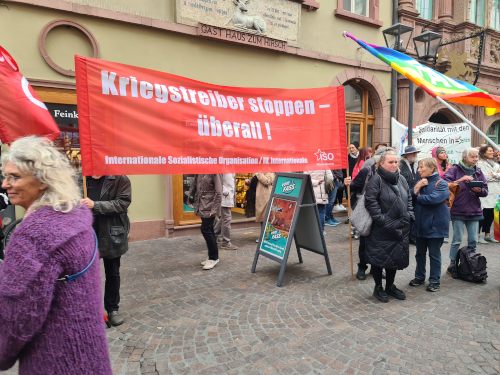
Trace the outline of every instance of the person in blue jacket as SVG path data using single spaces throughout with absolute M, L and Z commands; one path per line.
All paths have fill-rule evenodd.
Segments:
M 438 291 L 440 287 L 441 265 L 441 247 L 445 238 L 448 237 L 449 228 L 450 214 L 447 202 L 449 195 L 448 184 L 440 178 L 436 161 L 432 158 L 426 158 L 419 161 L 418 167 L 418 171 L 421 177 L 414 187 L 413 192 L 416 202 L 414 207 L 416 236 L 416 263 L 415 278 L 409 282 L 409 286 L 419 286 L 425 284 L 426 272 L 426 253 L 429 252 L 430 266 L 430 273 L 427 291 L 434 292 Z

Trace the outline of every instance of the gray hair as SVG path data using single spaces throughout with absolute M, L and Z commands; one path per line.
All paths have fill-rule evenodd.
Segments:
M 378 148 L 373 157 L 374 160 L 376 164 L 378 164 L 382 161 L 382 157 L 389 153 L 393 153 L 397 155 L 394 148 L 390 147 L 383 146 Z
M 21 172 L 29 174 L 47 186 L 41 197 L 32 204 L 31 208 L 34 209 L 44 206 L 51 206 L 55 211 L 65 212 L 69 212 L 78 205 L 81 197 L 76 181 L 74 168 L 70 164 L 68 158 L 54 147 L 52 142 L 45 138 L 30 136 L 14 141 L 11 145 L 9 151 L 2 155 L 2 172 L 8 162 L 15 165 Z
M 478 155 L 479 155 L 479 150 L 476 148 L 470 147 L 463 150 L 462 155 L 462 161 L 464 161 L 465 162 L 467 157 L 473 154 Z
M 387 148 L 384 153 L 382 153 L 378 162 L 378 165 L 382 164 L 385 160 L 388 157 L 386 156 L 392 155 L 397 156 L 397 157 L 399 161 L 400 156 L 398 155 L 394 149 L 390 148 Z

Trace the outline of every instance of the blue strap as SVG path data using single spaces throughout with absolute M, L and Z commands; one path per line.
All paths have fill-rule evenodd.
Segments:
M 87 272 L 94 262 L 96 258 L 98 250 L 98 242 L 97 237 L 94 231 L 93 232 L 93 233 L 95 241 L 95 246 L 92 258 L 85 268 L 78 272 L 74 274 L 70 275 L 66 275 L 63 277 L 56 280 L 58 281 L 62 281 L 67 282 L 74 281 L 83 275 Z

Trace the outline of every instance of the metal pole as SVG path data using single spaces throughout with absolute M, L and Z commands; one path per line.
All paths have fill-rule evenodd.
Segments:
M 483 132 L 464 116 L 447 102 L 443 99 L 437 95 L 436 99 L 449 109 L 456 115 L 469 125 L 475 130 L 484 138 L 485 138 L 490 145 L 495 149 L 500 152 L 500 147 Z
M 413 137 L 413 112 L 414 104 L 414 85 L 412 81 L 409 81 L 409 107 L 408 128 L 408 145 L 412 145 Z
M 391 117 L 397 120 L 397 107 L 398 103 L 397 92 L 397 78 L 398 74 L 395 70 L 391 70 Z M 398 8 L 399 0 L 392 0 L 392 25 L 396 24 L 398 21 Z M 390 140 L 392 144 L 392 139 Z M 392 137 L 392 133 L 391 136 Z

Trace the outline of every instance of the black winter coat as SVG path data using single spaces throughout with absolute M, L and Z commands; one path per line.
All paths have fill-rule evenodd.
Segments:
M 381 177 L 377 169 L 377 173 L 372 176 L 367 185 L 365 193 L 365 206 L 373 220 L 372 228 L 370 233 L 366 240 L 366 250 L 367 262 L 372 265 L 389 269 L 405 269 L 409 264 L 409 244 L 410 220 L 414 218 L 412 204 L 412 198 L 405 178 L 399 175 L 397 185 L 392 185 Z
M 127 252 L 128 248 L 128 236 L 130 228 L 130 222 L 127 214 L 128 208 L 131 202 L 131 183 L 127 176 L 106 176 L 101 190 L 100 199 L 94 202 L 94 206 L 92 210 L 94 218 L 97 222 L 97 235 L 99 246 L 99 250 L 101 258 L 117 258 Z

